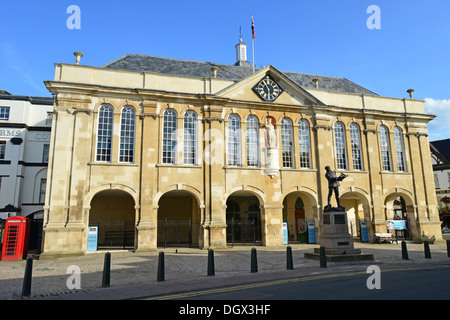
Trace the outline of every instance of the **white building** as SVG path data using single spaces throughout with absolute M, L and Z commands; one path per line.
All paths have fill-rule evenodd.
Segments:
M 53 104 L 53 98 L 21 96 L 13 95 L 5 91 L 0 90 L 0 219 L 4 220 L 9 217 L 18 215 L 33 219 L 30 236 L 30 250 L 39 245 L 37 237 L 41 234 L 47 175 L 48 158 Z
M 441 140 L 430 142 L 430 147 L 432 158 L 433 170 L 435 182 L 438 207 L 439 205 L 440 216 L 443 221 L 443 225 L 450 226 L 450 205 L 449 201 L 450 195 L 450 139 L 444 139 L 446 140 Z

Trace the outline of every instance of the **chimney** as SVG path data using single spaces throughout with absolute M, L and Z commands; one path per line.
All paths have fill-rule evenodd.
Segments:
M 408 89 L 407 92 L 408 92 L 411 99 L 413 98 L 413 95 L 414 89 Z
M 73 53 L 76 58 L 76 64 L 79 64 L 81 56 L 82 57 L 83 57 L 83 53 L 79 52 L 81 51 L 77 51 Z

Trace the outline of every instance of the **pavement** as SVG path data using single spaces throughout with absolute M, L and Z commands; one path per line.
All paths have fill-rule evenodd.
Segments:
M 361 262 L 327 262 L 327 268 L 320 268 L 320 261 L 303 258 L 305 252 L 313 252 L 314 248 L 318 248 L 318 244 L 291 244 L 294 270 L 286 270 L 286 246 L 275 247 L 249 246 L 237 246 L 214 251 L 214 276 L 207 276 L 208 251 L 192 248 L 168 248 L 149 253 L 138 253 L 126 251 L 111 251 L 110 287 L 102 287 L 103 268 L 106 252 L 89 253 L 83 256 L 33 260 L 31 290 L 31 296 L 22 296 L 26 260 L 14 261 L 0 261 L 0 300 L 112 300 L 165 298 L 164 296 L 196 290 L 204 290 L 214 288 L 320 275 L 354 272 L 366 272 L 369 265 L 377 265 L 382 270 L 392 268 L 409 268 L 425 264 L 450 265 L 446 243 L 438 244 L 430 244 L 431 258 L 425 258 L 424 245 L 407 242 L 409 260 L 402 259 L 401 243 L 374 244 L 355 242 L 355 248 L 360 248 L 361 252 L 374 255 L 374 260 Z M 157 281 L 157 275 L 159 252 L 164 252 L 164 281 Z M 258 271 L 251 273 L 251 248 L 256 248 Z

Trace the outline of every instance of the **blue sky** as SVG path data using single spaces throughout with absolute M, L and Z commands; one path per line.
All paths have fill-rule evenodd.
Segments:
M 235 63 L 235 45 L 238 40 L 240 26 L 251 53 L 251 13 L 254 17 L 256 35 L 255 44 L 255 63 L 257 67 L 271 64 L 280 70 L 331 76 L 344 77 L 383 96 L 407 98 L 406 89 L 415 88 L 414 98 L 426 100 L 426 112 L 437 115 L 429 124 L 430 141 L 450 138 L 450 18 L 450 0 L 408 1 L 366 0 L 319 1 L 287 0 L 229 1 L 198 0 L 182 1 L 143 1 L 27 0 L 2 3 L 0 14 L 0 88 L 16 95 L 50 96 L 42 81 L 54 78 L 54 62 L 75 63 L 74 51 L 83 51 L 82 64 L 99 67 L 127 53 L 134 53 L 228 64 Z M 80 7 L 81 29 L 68 29 L 67 20 L 72 16 L 66 10 L 71 4 Z M 380 8 L 380 29 L 368 29 L 366 22 L 373 14 L 366 11 L 371 4 Z

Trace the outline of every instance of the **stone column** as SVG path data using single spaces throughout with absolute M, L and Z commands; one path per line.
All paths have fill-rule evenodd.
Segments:
M 140 163 L 140 200 L 137 224 L 136 228 L 137 232 L 137 252 L 148 251 L 156 251 L 157 245 L 157 222 L 158 204 L 152 202 L 157 192 L 156 188 L 157 184 L 156 164 L 158 163 L 159 150 L 158 146 L 161 140 L 159 135 L 160 129 L 157 113 L 157 101 L 144 100 L 142 104 L 142 112 L 139 117 L 140 121 L 138 123 L 141 127 L 141 134 L 140 139 L 135 139 L 141 143 L 140 154 L 136 154 L 136 161 Z
M 204 209 L 203 238 L 204 248 L 222 248 L 226 247 L 226 207 L 223 202 L 223 197 L 226 191 L 225 186 L 225 174 L 223 170 L 224 165 L 226 165 L 225 150 L 224 120 L 222 116 L 223 107 L 218 105 L 205 105 L 203 108 L 204 114 L 203 118 L 204 146 L 204 162 L 203 166 L 204 170 L 204 199 L 205 211 Z

